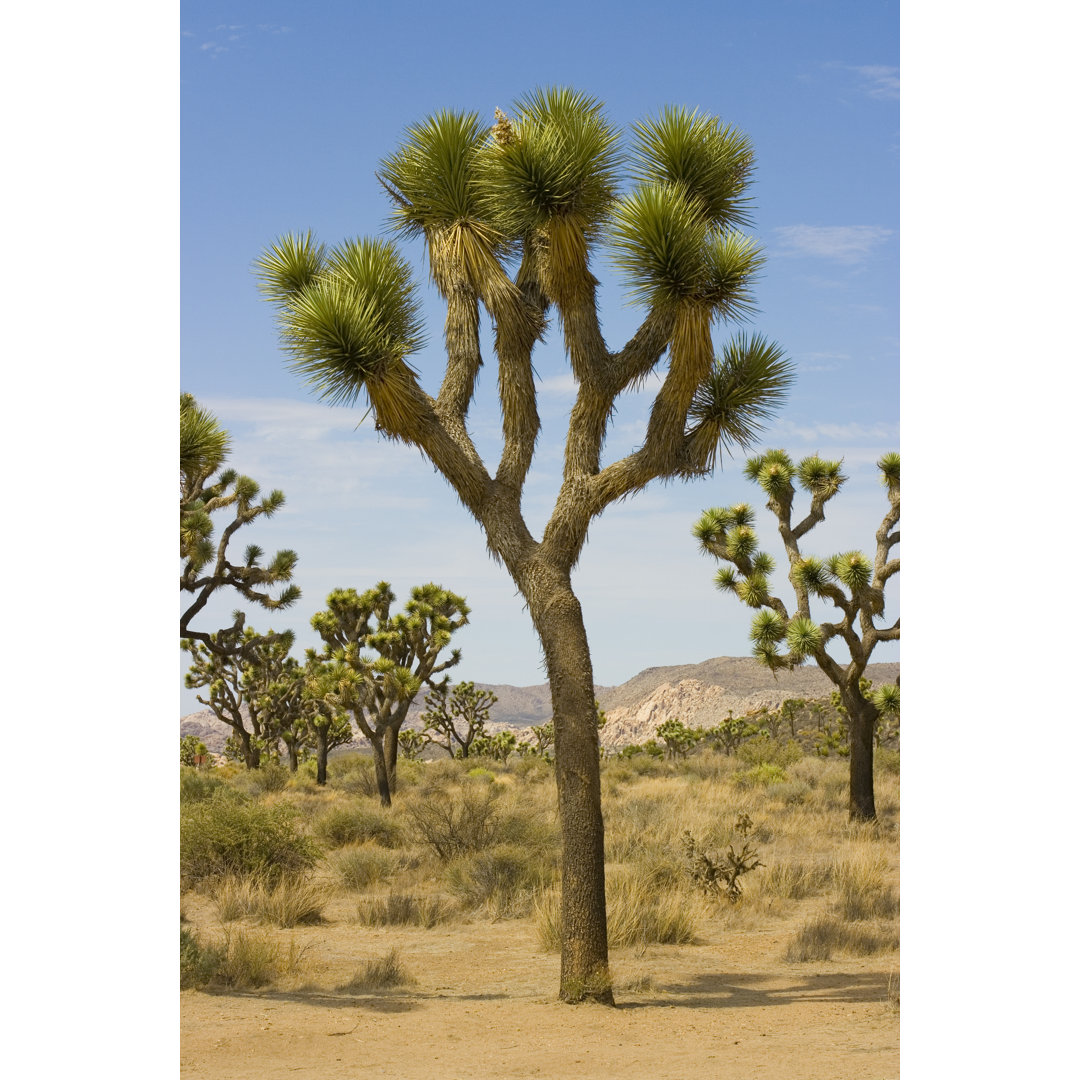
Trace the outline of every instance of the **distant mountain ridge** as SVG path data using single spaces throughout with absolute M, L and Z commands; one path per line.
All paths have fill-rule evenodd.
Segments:
M 729 711 L 739 716 L 761 706 L 776 707 L 788 697 L 827 698 L 834 686 L 815 665 L 773 674 L 752 657 L 718 657 L 698 663 L 647 668 L 619 686 L 596 686 L 596 697 L 608 718 L 601 735 L 604 746 L 612 748 L 648 739 L 665 720 L 677 717 L 690 726 L 710 726 L 723 720 Z M 523 729 L 543 723 L 552 716 L 548 683 L 524 687 L 477 683 L 478 687 L 495 692 L 499 700 L 491 709 L 489 726 L 492 730 Z M 211 752 L 221 753 L 231 729 L 219 721 L 208 708 L 181 718 L 181 735 L 194 734 L 204 741 Z M 865 674 L 873 683 L 896 682 L 901 665 L 894 663 L 869 664 Z M 419 717 L 426 706 L 422 697 L 410 708 L 406 727 L 420 727 Z M 361 737 L 352 744 L 358 748 L 367 744 Z

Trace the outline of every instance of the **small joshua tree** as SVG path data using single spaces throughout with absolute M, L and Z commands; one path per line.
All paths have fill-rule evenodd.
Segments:
M 326 644 L 326 650 L 308 662 L 325 666 L 312 668 L 313 698 L 327 702 L 334 710 L 348 711 L 372 747 L 380 801 L 388 807 L 395 787 L 399 734 L 411 704 L 424 685 L 435 687 L 434 676 L 460 662 L 460 650 L 454 650 L 445 662 L 436 663 L 454 633 L 466 623 L 469 610 L 463 598 L 432 583 L 414 588 L 403 613 L 390 615 L 395 598 L 388 583 L 382 582 L 360 595 L 353 589 L 336 590 L 327 597 L 327 609 L 312 616 L 312 625 Z M 372 650 L 378 658 L 365 657 L 360 650 Z
M 746 504 L 706 511 L 693 530 L 703 551 L 729 564 L 717 571 L 716 584 L 759 612 L 750 629 L 756 657 L 773 670 L 790 669 L 812 659 L 835 685 L 848 718 L 850 749 L 850 818 L 869 821 L 876 816 L 873 786 L 874 732 L 882 706 L 898 707 L 899 687 L 884 689 L 868 700 L 860 690 L 860 679 L 878 642 L 900 640 L 900 619 L 888 628 L 874 624 L 884 611 L 884 586 L 900 570 L 899 558 L 889 557 L 900 538 L 900 454 L 888 453 L 877 462 L 888 496 L 888 509 L 876 533 L 876 546 L 873 560 L 858 550 L 841 553 L 824 560 L 801 553 L 800 540 L 825 517 L 825 504 L 837 494 L 845 481 L 840 463 L 810 456 L 795 465 L 783 450 L 772 450 L 748 459 L 743 474 L 759 483 L 768 496 L 767 507 L 776 517 L 790 568 L 789 579 L 797 600 L 793 612 L 772 591 L 769 579 L 775 565 L 771 555 L 758 549 L 753 510 Z M 811 496 L 810 512 L 797 524 L 792 521 L 796 482 Z M 816 622 L 811 616 L 811 600 L 831 601 L 839 615 L 833 622 Z M 832 641 L 843 647 L 850 659 L 844 665 L 826 651 Z
M 657 728 L 656 735 L 663 740 L 667 748 L 668 756 L 672 758 L 684 758 L 705 733 L 700 729 L 693 729 L 686 726 L 677 718 L 672 718 L 664 722 Z
M 446 749 L 451 757 L 468 758 L 473 741 L 484 735 L 491 706 L 499 700 L 493 691 L 476 688 L 473 682 L 462 682 L 451 688 L 444 682 L 437 685 L 427 694 L 425 711 L 420 718 L 429 741 Z
M 230 451 L 230 437 L 210 412 L 200 406 L 191 394 L 180 395 L 180 555 L 182 562 L 180 589 L 193 597 L 180 619 L 180 638 L 200 642 L 206 650 L 223 656 L 240 651 L 251 640 L 244 635 L 245 613 L 236 610 L 233 625 L 214 633 L 192 629 L 190 624 L 216 591 L 229 587 L 263 608 L 274 610 L 291 606 L 302 594 L 297 586 L 288 584 L 275 596 L 262 587 L 290 582 L 298 558 L 294 551 L 280 550 L 265 566 L 260 563 L 264 552 L 256 545 L 248 545 L 242 563 L 230 562 L 227 547 L 236 531 L 261 516 L 270 517 L 285 503 L 284 493 L 276 489 L 258 502 L 259 486 L 253 479 L 222 467 Z M 215 547 L 213 513 L 229 508 L 234 511 L 234 519 L 225 527 Z

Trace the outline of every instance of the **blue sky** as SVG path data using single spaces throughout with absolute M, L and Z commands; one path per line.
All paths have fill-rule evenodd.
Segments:
M 325 408 L 286 368 L 270 310 L 254 289 L 251 262 L 279 233 L 312 228 L 324 242 L 383 232 L 389 205 L 373 174 L 408 125 L 443 107 L 477 111 L 486 118 L 538 85 L 569 84 L 604 100 L 610 119 L 625 127 L 671 103 L 712 111 L 751 136 L 756 153 L 754 232 L 769 256 L 755 292 L 759 313 L 748 326 L 781 344 L 798 368 L 795 390 L 762 445 L 844 458 L 850 482 L 809 547 L 822 554 L 869 545 L 886 504 L 873 464 L 883 451 L 899 447 L 899 28 L 897 3 L 681 4 L 674 19 L 643 3 L 549 4 L 541 25 L 527 26 L 500 4 L 324 5 L 186 2 L 181 7 L 181 385 L 215 412 L 234 437 L 233 466 L 287 495 L 286 509 L 244 539 L 297 551 L 303 600 L 285 614 L 250 613 L 252 626 L 296 629 L 300 646 L 317 643 L 307 623 L 330 589 L 389 580 L 402 599 L 412 586 L 432 579 L 466 596 L 474 613 L 458 641 L 464 655 L 456 677 L 523 685 L 543 681 L 538 643 L 508 576 L 486 556 L 479 528 L 414 449 L 380 440 L 358 410 Z M 699 555 L 689 530 L 704 507 L 757 499 L 736 458 L 711 480 L 655 486 L 594 522 L 576 577 L 599 684 L 618 684 L 645 667 L 746 654 L 750 612 L 711 587 L 715 564 Z M 573 386 L 557 332 L 536 353 L 544 434 L 525 496 L 529 526 L 541 532 L 554 497 Z M 640 320 L 601 254 L 597 261 L 604 328 L 611 345 L 625 341 Z M 632 450 L 640 437 L 655 383 L 621 399 L 605 460 Z M 491 364 L 470 416 L 481 452 L 495 453 L 498 419 Z M 416 360 L 429 389 L 439 385 L 442 311 L 428 288 L 429 343 Z M 225 621 L 236 600 L 225 596 L 201 622 Z M 409 249 L 420 280 L 427 282 L 422 248 Z M 762 508 L 762 543 L 777 548 Z M 184 691 L 183 711 L 199 705 Z M 736 328 L 720 327 L 718 345 Z

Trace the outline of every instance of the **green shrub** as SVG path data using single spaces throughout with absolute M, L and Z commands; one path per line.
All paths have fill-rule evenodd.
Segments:
M 180 989 L 203 987 L 217 975 L 224 958 L 224 950 L 210 946 L 204 946 L 194 932 L 181 927 L 180 934 Z
M 388 848 L 401 845 L 402 829 L 398 821 L 392 817 L 390 811 L 379 807 L 358 804 L 328 808 L 314 823 L 313 830 L 318 838 L 331 848 L 360 844 L 371 841 Z
M 804 755 L 800 746 L 793 740 L 788 739 L 784 740 L 773 739 L 763 735 L 757 735 L 740 745 L 736 751 L 736 755 L 741 762 L 749 766 L 768 764 L 778 765 L 783 770 L 801 760 Z
M 248 778 L 253 794 L 278 792 L 284 790 L 288 784 L 291 775 L 287 767 L 271 759 L 263 762 L 258 769 L 248 771 Z
M 181 803 L 196 802 L 208 799 L 217 791 L 225 787 L 223 779 L 211 773 L 188 767 L 180 767 L 180 797 Z
M 370 798 L 378 796 L 378 788 L 373 761 L 370 756 L 354 753 L 341 755 L 329 760 L 327 766 L 327 780 L 329 785 L 345 792 Z
M 739 771 L 731 774 L 731 781 L 736 787 L 743 788 L 776 785 L 786 782 L 788 778 L 784 769 L 780 765 L 769 763 L 762 763 L 745 770 Z
M 340 883 L 344 888 L 355 891 L 363 891 L 371 886 L 388 880 L 400 864 L 398 856 L 384 848 L 371 843 L 343 848 L 336 852 L 330 864 Z
M 469 769 L 466 775 L 471 780 L 481 780 L 492 784 L 496 778 L 495 773 L 487 768 L 478 766 Z
M 492 848 L 459 857 L 448 866 L 446 874 L 447 886 L 465 908 L 485 908 L 497 917 L 524 914 L 534 892 L 550 883 L 554 875 L 553 860 L 545 858 L 543 852 L 531 847 L 509 844 L 501 844 Z
M 302 834 L 294 810 L 284 805 L 267 806 L 244 799 L 222 789 L 208 799 L 181 806 L 180 837 L 181 882 L 187 888 L 230 875 L 265 875 L 270 881 L 311 868 L 321 852 L 314 841 Z

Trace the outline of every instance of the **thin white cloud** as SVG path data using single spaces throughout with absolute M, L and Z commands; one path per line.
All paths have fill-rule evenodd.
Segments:
M 877 99 L 890 100 L 900 99 L 900 85 L 899 68 L 877 65 L 865 65 L 852 68 L 863 80 L 863 90 L 869 96 Z
M 779 256 L 824 258 L 850 264 L 862 261 L 869 257 L 874 250 L 894 235 L 894 231 L 881 226 L 865 225 L 818 226 L 800 224 L 776 227 L 774 231 L 778 237 L 780 246 L 774 253 Z
M 774 431 L 781 440 L 797 440 L 807 445 L 828 444 L 845 447 L 844 454 L 848 453 L 851 446 L 870 442 L 894 444 L 899 441 L 899 428 L 897 424 L 882 422 L 866 424 L 852 422 L 846 424 L 826 423 L 803 425 L 782 419 L 775 422 Z

